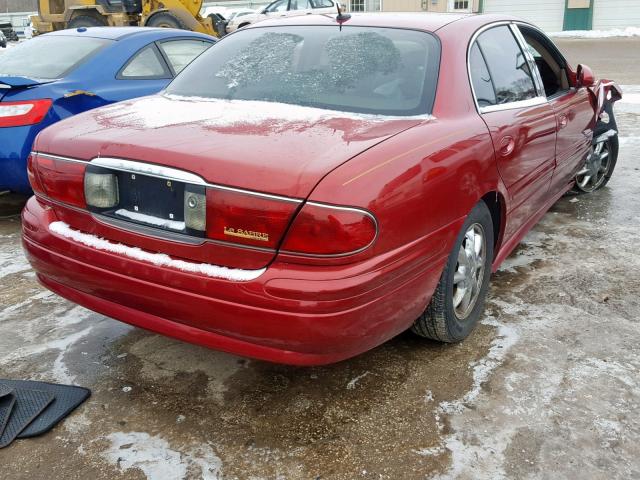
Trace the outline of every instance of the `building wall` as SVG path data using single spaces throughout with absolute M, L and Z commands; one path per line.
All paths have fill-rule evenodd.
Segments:
M 640 27 L 640 0 L 594 0 L 593 25 L 593 29 L 604 30 L 615 28 L 636 27 Z
M 453 0 L 382 0 L 382 10 L 390 12 L 422 12 L 426 11 L 443 13 L 453 11 Z M 477 12 L 479 8 L 480 0 L 469 0 L 470 7 L 473 12 Z
M 565 0 L 484 0 L 484 13 L 496 13 L 514 15 L 535 24 L 544 30 L 552 32 L 562 31 L 565 6 Z
M 7 13 L 22 12 L 28 12 L 37 11 L 38 7 L 38 0 L 0 0 L 0 16 Z

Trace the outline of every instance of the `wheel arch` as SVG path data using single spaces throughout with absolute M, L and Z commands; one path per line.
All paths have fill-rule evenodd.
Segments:
M 505 229 L 506 213 L 506 202 L 504 196 L 499 191 L 495 190 L 486 193 L 481 199 L 487 206 L 490 212 L 492 218 L 494 235 L 494 259 L 501 246 Z

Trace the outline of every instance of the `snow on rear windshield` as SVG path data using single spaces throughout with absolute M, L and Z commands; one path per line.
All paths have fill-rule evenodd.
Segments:
M 0 56 L 0 76 L 21 76 L 40 79 L 56 79 L 62 77 L 88 57 L 111 41 L 97 38 L 70 36 L 43 36 L 19 44 Z
M 439 59 L 439 45 L 432 35 L 418 31 L 387 28 L 358 27 L 306 26 L 255 28 L 241 31 L 221 41 L 186 68 L 167 89 L 167 93 L 182 96 L 280 102 L 343 111 L 389 115 L 417 115 L 430 113 L 435 89 Z

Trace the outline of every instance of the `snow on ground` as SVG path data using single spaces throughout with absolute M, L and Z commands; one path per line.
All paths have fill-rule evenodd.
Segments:
M 557 38 L 588 38 L 593 39 L 600 38 L 623 37 L 631 37 L 640 36 L 640 27 L 628 27 L 624 29 L 596 30 L 579 30 L 556 32 L 552 32 L 547 35 Z
M 616 215 L 626 219 L 624 211 L 615 206 L 609 207 L 606 219 L 598 226 L 576 212 L 589 211 L 591 198 L 585 195 L 575 202 L 576 213 L 551 212 L 545 216 L 540 225 L 526 236 L 518 250 L 505 261 L 499 272 L 529 277 L 522 285 L 508 284 L 500 294 L 489 298 L 485 323 L 497 327 L 498 331 L 487 356 L 469 365 L 473 372 L 473 387 L 459 400 L 442 402 L 433 409 L 443 436 L 440 445 L 416 452 L 420 455 L 437 457 L 447 450 L 451 455 L 451 467 L 436 478 L 440 480 L 487 480 L 517 478 L 548 478 L 549 469 L 540 469 L 540 465 L 555 465 L 554 478 L 632 478 L 638 474 L 631 461 L 628 437 L 637 425 L 640 389 L 637 379 L 640 368 L 640 356 L 633 342 L 637 335 L 637 321 L 625 314 L 625 307 L 615 312 L 608 309 L 608 293 L 617 282 L 617 273 L 601 266 L 602 254 L 616 257 L 631 270 L 640 266 L 638 257 L 629 254 L 636 230 L 632 223 L 607 231 L 607 223 Z M 640 115 L 634 108 L 640 104 L 640 86 L 623 86 L 623 100 L 616 104 L 616 112 Z M 629 152 L 640 147 L 640 137 L 621 116 L 621 147 Z M 584 284 L 578 302 L 570 284 L 583 278 L 585 269 L 596 277 L 597 292 L 594 296 Z M 610 188 L 615 191 L 635 191 L 635 179 L 619 171 Z M 595 235 L 592 241 L 595 252 L 576 250 L 576 236 Z M 625 155 L 619 168 L 637 172 L 631 156 Z M 573 257 L 581 259 L 557 269 L 557 263 L 575 249 Z M 550 287 L 565 284 L 552 298 L 540 299 Z M 602 235 L 606 230 L 608 243 L 618 246 L 613 251 L 603 246 Z M 571 221 L 571 233 L 564 228 L 565 217 Z M 603 201 L 611 201 L 606 190 L 599 195 Z M 620 297 L 616 301 L 625 306 L 630 297 Z M 618 351 L 630 352 L 623 357 L 615 357 Z M 608 470 L 609 476 L 599 475 Z
M 126 472 L 132 469 L 140 469 L 148 479 L 185 479 L 194 466 L 200 470 L 198 478 L 205 480 L 217 480 L 221 478 L 221 461 L 207 444 L 182 452 L 173 449 L 168 441 L 158 436 L 152 436 L 144 432 L 115 432 L 105 437 L 112 444 L 102 455 L 105 459 L 119 467 L 121 471 Z

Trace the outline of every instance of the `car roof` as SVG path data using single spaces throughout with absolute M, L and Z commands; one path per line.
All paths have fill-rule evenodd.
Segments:
M 44 34 L 48 36 L 82 36 L 112 40 L 121 40 L 128 37 L 150 33 L 154 33 L 162 37 L 177 36 L 192 36 L 211 37 L 207 35 L 184 30 L 164 28 L 140 27 L 131 26 L 129 27 L 92 27 L 60 30 Z
M 414 29 L 434 32 L 454 22 L 477 22 L 482 19 L 486 24 L 498 21 L 510 21 L 518 20 L 514 17 L 503 15 L 489 15 L 446 13 L 420 12 L 401 13 L 359 13 L 351 14 L 351 18 L 343 22 L 343 26 L 364 26 Z M 249 26 L 249 28 L 258 28 L 267 26 L 292 25 L 337 25 L 336 15 L 330 14 L 297 16 L 271 20 L 265 20 Z

